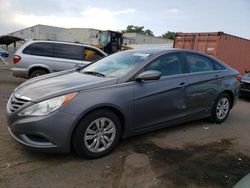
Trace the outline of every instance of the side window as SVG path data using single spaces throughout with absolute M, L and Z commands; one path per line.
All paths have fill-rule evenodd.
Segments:
M 41 56 L 53 57 L 54 53 L 53 55 L 53 48 L 51 44 L 52 43 L 40 42 L 35 42 L 37 43 L 33 43 L 26 47 L 23 51 L 24 54 L 34 55 Z
M 85 61 L 89 61 L 91 62 L 99 59 L 103 57 L 103 55 L 102 55 L 93 49 L 89 48 L 86 48 L 85 46 L 84 55 L 84 59 Z
M 76 60 L 83 60 L 83 52 L 82 54 L 83 47 L 79 45 L 62 44 L 60 43 L 53 43 L 54 53 L 54 57 L 59 58 L 69 59 Z
M 186 53 L 186 55 L 187 65 L 190 73 L 197 72 L 201 72 L 217 70 L 219 69 L 216 69 L 216 66 L 214 62 L 208 58 L 201 55 L 190 53 Z M 217 68 L 219 68 L 219 63 Z
M 217 70 L 225 70 L 226 68 L 222 65 L 216 62 L 214 62 L 214 69 Z
M 170 53 L 172 54 L 167 54 L 162 56 L 155 60 L 149 65 L 144 69 L 147 70 L 155 70 L 161 72 L 162 77 L 163 76 L 167 76 L 180 74 L 184 73 L 184 64 L 183 64 L 181 56 L 182 56 L 181 53 Z

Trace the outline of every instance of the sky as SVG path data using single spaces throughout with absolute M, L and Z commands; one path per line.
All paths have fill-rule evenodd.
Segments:
M 149 0 L 151 1 L 143 0 L 66 0 L 0 0 L 0 36 L 24 28 L 39 24 L 69 28 L 92 28 L 106 30 L 124 30 L 127 25 L 133 25 L 142 26 L 153 31 L 157 37 L 168 31 L 181 32 L 213 32 L 222 31 L 226 33 L 250 39 L 250 0 Z

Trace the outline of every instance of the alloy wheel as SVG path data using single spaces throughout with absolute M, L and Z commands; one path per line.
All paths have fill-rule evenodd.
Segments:
M 89 151 L 97 153 L 100 152 L 107 150 L 112 144 L 116 135 L 116 128 L 114 122 L 108 118 L 99 118 L 90 123 L 85 132 L 84 137 L 84 143 L 87 148 Z
M 227 115 L 229 111 L 229 109 L 230 107 L 228 98 L 224 97 L 220 99 L 218 103 L 216 108 L 216 112 L 217 118 L 221 120 L 225 118 Z

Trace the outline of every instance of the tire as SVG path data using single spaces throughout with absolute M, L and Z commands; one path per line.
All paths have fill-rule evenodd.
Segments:
M 228 115 L 230 111 L 232 103 L 232 101 L 229 95 L 225 93 L 221 93 L 217 98 L 214 103 L 211 116 L 211 119 L 213 123 L 217 123 L 219 124 L 223 122 L 224 122 Z
M 40 76 L 48 73 L 47 71 L 41 69 L 37 69 L 37 70 L 32 71 L 29 77 L 32 78 Z
M 72 143 L 74 151 L 81 157 L 91 159 L 98 158 L 106 155 L 114 149 L 118 142 L 120 138 L 121 132 L 121 124 L 119 119 L 117 115 L 113 112 L 109 110 L 102 109 L 93 112 L 89 114 L 80 121 L 75 130 L 72 136 Z

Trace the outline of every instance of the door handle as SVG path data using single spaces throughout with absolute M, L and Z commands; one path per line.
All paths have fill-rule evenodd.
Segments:
M 184 87 L 188 85 L 187 83 L 183 82 L 181 82 L 178 87 Z
M 216 79 L 218 79 L 222 76 L 218 75 L 214 75 L 215 80 Z

